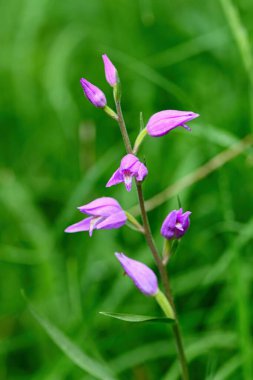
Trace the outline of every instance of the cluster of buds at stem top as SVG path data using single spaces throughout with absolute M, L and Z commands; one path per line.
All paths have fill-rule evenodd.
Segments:
M 91 83 L 85 78 L 81 78 L 80 82 L 86 97 L 94 106 L 98 108 L 102 108 L 109 116 L 117 120 L 117 115 L 111 108 L 107 106 L 107 101 L 105 95 L 101 89 Z M 104 62 L 105 73 L 106 79 L 110 86 L 112 86 L 114 90 L 114 94 L 115 100 L 120 98 L 120 83 L 117 71 L 115 67 L 105 53 L 102 57 Z
M 96 229 L 98 230 L 103 229 L 116 229 L 121 227 L 127 222 L 127 217 L 125 213 L 119 204 L 114 198 L 107 197 L 103 197 L 95 200 L 85 205 L 78 208 L 81 212 L 91 216 L 83 220 L 70 226 L 65 229 L 65 232 L 70 233 L 85 231 L 89 231 L 89 235 L 92 236 L 93 230 Z
M 166 239 L 170 240 L 175 239 L 179 239 L 186 233 L 188 229 L 190 224 L 190 219 L 189 217 L 191 214 L 190 210 L 183 213 L 182 207 L 178 210 L 174 210 L 170 212 L 164 221 L 161 228 L 161 235 Z
M 132 186 L 132 178 L 135 177 L 137 181 L 143 181 L 146 176 L 147 176 L 148 172 L 148 171 L 145 165 L 139 161 L 139 160 L 135 155 L 131 154 L 128 154 L 122 158 L 120 166 L 114 173 L 106 185 L 106 187 L 109 187 L 115 185 L 119 183 L 124 182 L 127 191 L 130 191 Z

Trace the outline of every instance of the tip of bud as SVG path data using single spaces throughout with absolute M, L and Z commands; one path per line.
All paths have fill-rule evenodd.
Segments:
M 106 54 L 103 54 L 102 57 L 104 64 L 105 73 L 106 79 L 110 86 L 114 87 L 115 86 L 119 83 L 119 80 L 117 71 L 115 67 L 111 61 Z

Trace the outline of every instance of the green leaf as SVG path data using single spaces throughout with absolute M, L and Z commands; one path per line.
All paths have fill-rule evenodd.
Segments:
M 128 314 L 115 313 L 105 312 L 99 312 L 99 314 L 109 317 L 125 321 L 134 323 L 149 322 L 156 322 L 171 323 L 175 320 L 165 317 L 157 317 L 140 315 Z
M 44 317 L 37 313 L 32 306 L 28 305 L 31 312 L 33 316 L 54 342 L 64 353 L 69 359 L 79 367 L 97 379 L 104 380 L 117 380 L 111 373 L 110 369 L 105 365 L 95 360 L 84 353 L 75 343 L 60 330 L 50 322 Z

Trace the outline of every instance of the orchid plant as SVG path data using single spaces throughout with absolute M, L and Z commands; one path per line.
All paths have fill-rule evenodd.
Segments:
M 135 181 L 142 220 L 142 225 L 137 221 L 135 217 L 128 212 L 123 210 L 119 203 L 112 197 L 102 197 L 78 208 L 80 212 L 88 215 L 88 217 L 66 228 L 65 232 L 72 233 L 88 230 L 90 237 L 95 229 L 116 229 L 125 225 L 127 221 L 139 232 L 144 234 L 147 244 L 152 254 L 159 273 L 163 291 L 159 290 L 159 281 L 154 271 L 144 264 L 129 257 L 122 253 L 114 253 L 127 276 L 132 280 L 134 284 L 144 295 L 153 297 L 158 303 L 171 324 L 175 340 L 183 380 L 189 380 L 189 374 L 180 327 L 170 285 L 167 265 L 180 240 L 188 230 L 190 223 L 190 211 L 183 212 L 182 208 L 170 212 L 162 223 L 161 234 L 164 239 L 164 246 L 162 254 L 158 252 L 153 238 L 145 205 L 143 193 L 142 184 L 148 174 L 148 168 L 137 158 L 138 150 L 147 135 L 154 137 L 164 136 L 176 128 L 182 127 L 189 131 L 192 130 L 185 124 L 200 115 L 190 111 L 164 110 L 159 112 L 150 117 L 146 126 L 141 130 L 136 139 L 134 146 L 132 147 L 124 120 L 121 108 L 121 88 L 118 72 L 108 56 L 104 54 L 103 58 L 106 80 L 113 89 L 116 111 L 108 106 L 105 93 L 86 79 L 82 78 L 80 82 L 86 97 L 95 107 L 103 109 L 109 116 L 116 120 L 119 126 L 127 154 L 123 156 L 118 168 L 107 182 L 106 188 L 123 182 L 127 191 L 131 191 L 133 181 Z

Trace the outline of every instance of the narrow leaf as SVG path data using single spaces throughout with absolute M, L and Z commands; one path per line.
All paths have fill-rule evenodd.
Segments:
M 109 369 L 104 365 L 98 362 L 84 353 L 76 344 L 76 343 L 72 341 L 60 330 L 50 322 L 35 311 L 34 308 L 29 305 L 29 309 L 34 317 L 41 326 L 58 347 L 60 348 L 69 359 L 79 367 L 93 376 L 97 379 L 104 380 L 116 380 L 116 378 L 111 374 Z
M 149 322 L 156 322 L 171 323 L 175 320 L 165 317 L 161 317 L 147 316 L 141 315 L 125 314 L 117 313 L 103 312 L 99 312 L 99 314 L 109 317 L 125 321 L 134 323 Z

